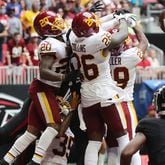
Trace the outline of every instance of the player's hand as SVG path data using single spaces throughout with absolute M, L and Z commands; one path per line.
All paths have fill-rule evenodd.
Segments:
M 117 15 L 123 14 L 130 13 L 128 10 L 124 9 L 119 9 L 121 10 L 116 10 L 115 13 Z
M 68 115 L 71 109 L 71 107 L 70 103 L 62 98 L 63 97 L 57 96 L 56 99 L 58 103 L 61 110 L 61 113 L 65 115 L 66 117 Z
M 119 22 L 121 19 L 125 19 L 126 20 L 125 16 L 122 14 L 121 13 L 119 14 L 114 13 L 113 17 L 114 15 L 114 19 L 115 17 Z
M 126 21 L 127 19 L 128 26 L 133 27 L 135 27 L 137 22 L 137 18 L 135 14 L 129 13 L 125 13 L 127 14 L 124 14 Z
M 100 0 L 97 1 L 91 6 L 89 10 L 91 12 L 95 12 L 93 13 L 97 12 L 102 11 L 104 7 L 104 5 L 102 1 Z

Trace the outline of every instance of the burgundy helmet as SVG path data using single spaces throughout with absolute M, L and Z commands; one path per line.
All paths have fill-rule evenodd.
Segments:
M 66 29 L 66 25 L 64 19 L 59 15 L 51 11 L 41 11 L 35 18 L 33 23 L 35 31 L 37 32 L 39 36 L 43 37 L 44 36 L 58 36 L 64 33 Z
M 75 16 L 72 22 L 72 29 L 76 36 L 79 37 L 88 37 L 92 35 L 93 33 L 97 33 L 99 30 L 99 21 L 97 17 L 94 13 L 88 12 L 85 11 L 80 13 Z

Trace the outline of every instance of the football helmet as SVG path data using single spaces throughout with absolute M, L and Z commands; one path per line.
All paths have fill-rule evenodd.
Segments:
M 74 17 L 74 18 L 72 22 L 72 29 L 76 36 L 79 37 L 88 37 L 92 35 L 93 33 L 97 33 L 99 30 L 99 23 L 100 25 L 98 17 L 93 13 L 91 12 L 82 12 L 78 14 Z
M 66 32 L 66 27 L 67 27 L 63 18 L 59 15 L 51 11 L 43 11 L 39 13 L 35 18 L 33 23 L 35 31 L 37 32 L 39 36 L 43 37 L 44 36 L 55 36 L 55 37 L 60 35 Z
M 156 110 L 159 115 L 165 115 L 165 85 L 161 87 L 154 93 L 154 103 Z

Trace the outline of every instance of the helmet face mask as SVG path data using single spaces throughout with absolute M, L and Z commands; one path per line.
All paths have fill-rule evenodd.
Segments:
M 93 13 L 87 12 L 80 12 L 82 13 L 77 14 L 74 18 L 72 22 L 72 29 L 76 36 L 79 37 L 87 37 L 91 36 L 94 32 L 95 33 L 99 32 L 99 23 L 100 25 L 98 17 Z
M 156 110 L 159 115 L 165 115 L 165 86 L 163 86 L 157 90 L 154 94 L 154 103 Z
M 65 23 L 65 22 L 61 16 L 51 11 L 43 11 L 41 12 L 35 17 L 34 21 L 33 25 L 34 24 L 35 31 L 37 32 L 39 36 L 43 37 L 44 36 L 53 36 L 55 37 L 61 35 L 66 32 L 66 27 L 67 27 Z

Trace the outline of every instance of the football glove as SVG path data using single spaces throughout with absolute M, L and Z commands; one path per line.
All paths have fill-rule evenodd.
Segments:
M 124 15 L 127 21 L 128 25 L 128 26 L 133 27 L 137 26 L 136 25 L 137 18 L 135 14 L 129 13 L 128 13 L 124 14 Z
M 89 10 L 91 12 L 95 12 L 93 13 L 97 12 L 102 11 L 104 7 L 104 5 L 102 1 L 100 0 L 97 1 L 91 6 Z
M 67 116 L 69 113 L 71 109 L 71 107 L 70 103 L 62 98 L 63 97 L 57 96 L 56 98 L 60 108 L 61 112 L 59 112 Z
M 116 18 L 119 22 L 119 20 L 124 19 L 126 19 L 124 15 L 122 14 L 115 14 L 114 12 L 114 16 L 113 14 L 114 18 Z
M 124 9 L 119 9 L 121 10 L 117 10 L 116 9 L 115 14 L 119 15 L 122 14 L 130 13 L 128 10 Z

